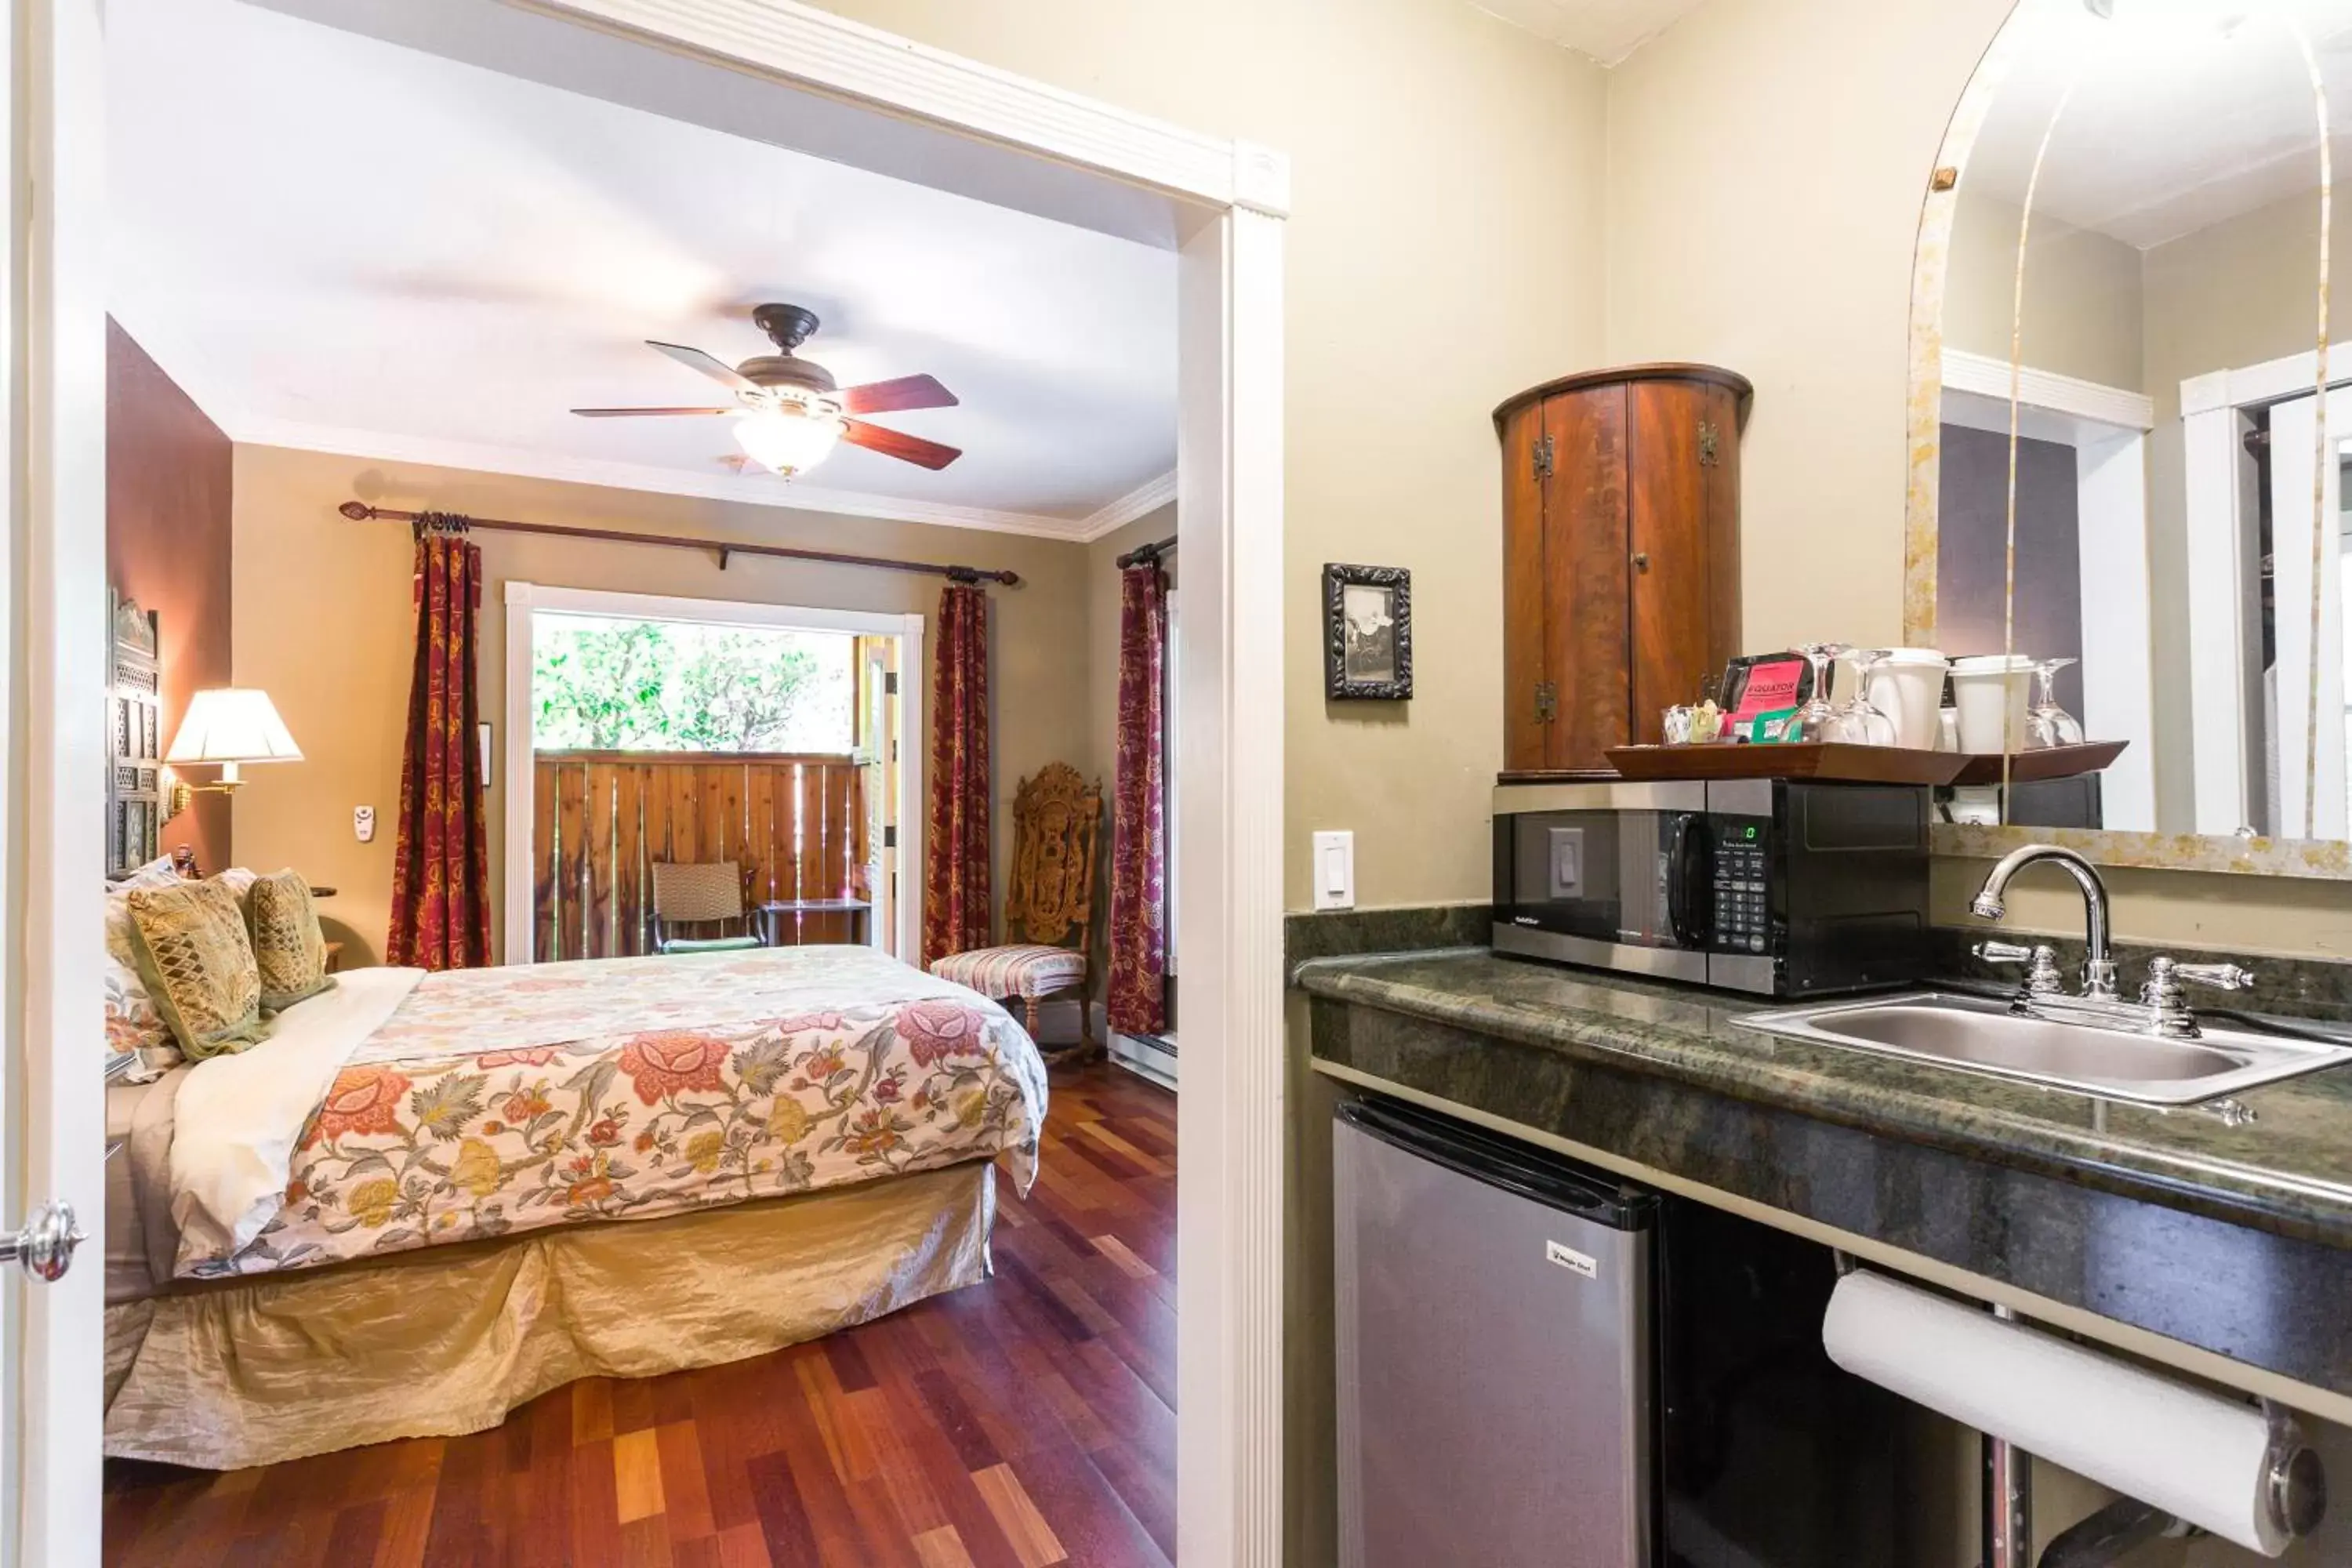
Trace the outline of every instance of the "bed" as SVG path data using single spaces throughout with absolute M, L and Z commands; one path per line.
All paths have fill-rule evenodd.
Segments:
M 126 1142 L 110 1174 L 107 1453 L 226 1469 L 393 1436 L 477 1431 L 544 1390 L 585 1374 L 634 1375 L 730 1360 L 822 1333 L 983 1277 L 998 1163 L 1024 1187 L 1033 1175 L 1046 1097 L 1044 1066 L 1032 1039 L 998 1004 L 865 948 L 813 946 L 459 971 L 360 970 L 285 1013 L 254 1047 L 109 1090 L 110 1135 Z

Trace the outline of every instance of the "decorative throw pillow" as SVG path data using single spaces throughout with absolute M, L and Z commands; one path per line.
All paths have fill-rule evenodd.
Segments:
M 141 979 L 185 1056 L 196 1059 L 245 1047 L 266 1033 L 259 1016 L 259 979 L 255 957 L 235 892 L 218 881 L 203 881 L 167 889 L 136 889 L 128 894 L 131 944 Z
M 162 857 L 108 886 L 105 897 L 104 950 L 105 1047 L 110 1058 L 125 1052 L 137 1054 L 141 1062 L 123 1076 L 130 1082 L 150 1082 L 182 1061 L 181 1054 L 169 1027 L 140 977 L 131 947 L 128 894 L 141 888 L 172 888 L 183 883 L 168 857 Z
M 278 1012 L 333 986 L 335 981 L 326 972 L 327 954 L 323 936 L 307 879 L 290 869 L 254 879 L 246 899 L 247 928 L 259 977 L 261 1007 L 269 1013 Z

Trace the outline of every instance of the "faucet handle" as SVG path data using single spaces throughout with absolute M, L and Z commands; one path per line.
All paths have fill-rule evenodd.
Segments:
M 2063 984 L 2057 966 L 2054 950 L 2047 944 L 2026 945 L 1996 940 L 1988 940 L 1977 943 L 1973 951 L 1978 959 L 1990 963 L 2029 965 L 2024 990 L 2032 994 L 2050 994 L 2061 992 Z
M 2252 970 L 2232 963 L 2223 963 L 2210 964 L 2174 963 L 2170 973 L 2178 981 L 2229 991 L 2248 990 L 2257 979 Z

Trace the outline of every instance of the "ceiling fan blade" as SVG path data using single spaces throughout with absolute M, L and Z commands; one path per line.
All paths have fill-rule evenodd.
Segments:
M 727 363 L 698 349 L 648 340 L 646 344 L 685 365 L 739 391 L 756 391 L 757 386 Z
M 959 399 L 929 374 L 918 374 L 847 388 L 839 395 L 845 413 L 854 415 L 934 408 L 958 405 Z
M 946 468 L 962 455 L 960 449 L 852 418 L 843 421 L 843 439 L 876 452 L 936 470 Z
M 576 416 L 593 417 L 704 416 L 725 416 L 743 412 L 739 407 L 672 406 L 578 408 L 571 410 Z

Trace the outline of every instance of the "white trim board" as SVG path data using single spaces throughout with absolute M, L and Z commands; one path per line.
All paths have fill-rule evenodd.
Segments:
M 2150 431 L 2155 423 L 2153 401 L 2147 395 L 2026 366 L 2018 373 L 2018 402 L 2035 409 L 2084 420 L 2118 430 Z M 1960 393 L 1998 403 L 2005 419 L 1997 428 L 2007 431 L 2005 417 L 2011 395 L 2011 368 L 2006 361 L 1948 348 L 1943 354 L 1942 384 L 1947 394 Z M 1973 425 L 1974 421 L 1954 418 L 1948 395 L 1945 422 Z
M 562 587 L 509 579 L 504 591 L 506 660 L 503 702 L 504 755 L 502 960 L 509 964 L 539 962 L 535 952 L 535 775 L 533 735 L 533 642 L 537 613 L 599 615 L 663 621 L 836 631 L 898 638 L 902 670 L 923 669 L 926 617 L 919 613 L 867 612 Z M 922 680 L 901 679 L 897 742 L 899 749 L 899 887 L 894 939 L 901 956 L 919 951 L 926 838 L 921 808 L 928 747 Z M 880 932 L 868 924 L 869 944 L 880 946 Z

